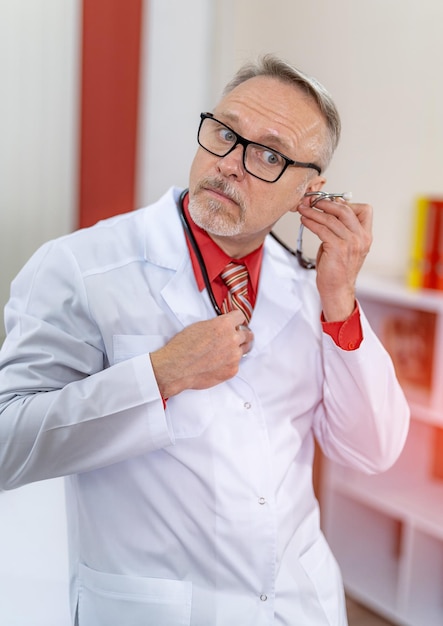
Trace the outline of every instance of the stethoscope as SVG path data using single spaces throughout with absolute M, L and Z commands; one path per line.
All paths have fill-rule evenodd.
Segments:
M 184 189 L 180 195 L 178 205 L 179 214 L 186 234 L 194 252 L 198 262 L 202 275 L 205 286 L 213 308 L 215 312 L 218 316 L 222 315 L 222 311 L 216 301 L 212 288 L 206 266 L 198 244 L 192 231 L 189 222 L 185 213 L 183 203 L 189 189 Z
M 184 199 L 188 192 L 186 188 L 179 197 L 178 208 L 183 227 L 194 252 L 201 271 L 204 283 L 213 308 L 217 315 L 222 315 L 222 311 L 216 301 L 212 288 L 206 266 L 198 244 L 193 234 L 183 206 Z M 281 246 L 293 256 L 296 257 L 301 267 L 305 269 L 315 269 L 315 261 L 305 256 L 302 251 L 302 241 L 304 226 L 300 224 L 296 247 L 296 251 L 291 248 L 272 231 L 269 233 Z M 346 200 L 350 200 L 352 196 L 352 192 L 330 193 L 322 191 L 308 192 L 304 195 L 315 198 L 311 203 L 311 207 L 315 207 L 316 203 L 324 199 L 332 200 L 339 198 Z
M 290 247 L 271 230 L 270 235 L 287 251 L 293 256 L 295 256 L 301 267 L 308 270 L 315 269 L 316 265 L 315 260 L 308 257 L 303 254 L 303 236 L 304 228 L 303 224 L 300 224 L 296 245 L 296 250 L 294 250 Z M 352 198 L 352 192 L 331 193 L 322 191 L 306 192 L 304 197 L 315 197 L 311 202 L 311 207 L 314 207 L 321 200 L 333 200 L 339 198 L 341 198 L 347 201 Z

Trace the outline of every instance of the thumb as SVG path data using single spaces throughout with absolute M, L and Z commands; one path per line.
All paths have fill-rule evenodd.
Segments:
M 243 313 L 238 309 L 235 309 L 223 315 L 223 317 L 224 317 L 230 321 L 234 327 L 241 325 L 247 325 L 247 321 Z

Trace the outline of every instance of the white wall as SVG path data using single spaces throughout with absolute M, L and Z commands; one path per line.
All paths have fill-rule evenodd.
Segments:
M 213 48 L 212 44 L 213 14 L 213 0 L 148 0 L 149 10 L 145 12 L 144 33 L 149 32 L 149 37 L 144 37 L 139 147 L 137 205 L 142 206 L 159 198 L 172 185 L 187 186 L 190 165 L 197 146 L 196 135 L 199 122 L 199 114 L 208 106 Z
M 80 2 L 76 0 L 0 0 L 0 66 L 1 86 L 0 109 L 0 306 L 2 311 L 8 296 L 10 281 L 34 250 L 47 239 L 63 234 L 71 229 L 76 201 L 76 140 L 78 57 Z M 9 626 L 64 626 L 69 623 L 68 604 L 66 532 L 63 485 L 61 480 L 53 480 L 0 494 L 0 625 Z M 0 325 L 0 342 L 4 331 Z
M 76 202 L 77 104 L 78 34 L 81 3 L 77 0 L 0 0 L 0 66 L 1 86 L 0 109 L 0 306 L 1 312 L 8 296 L 10 281 L 34 250 L 46 240 L 71 230 Z M 1 323 L 0 340 L 4 331 Z
M 443 59 L 443 41 L 441 35 L 443 20 L 443 3 L 438 0 L 265 0 L 217 0 L 219 35 L 217 41 L 216 87 L 220 88 L 240 63 L 252 56 L 269 51 L 279 54 L 319 79 L 331 92 L 342 114 L 343 136 L 333 163 L 327 173 L 329 190 L 352 190 L 355 200 L 368 202 L 374 205 L 374 244 L 366 263 L 366 270 L 385 272 L 403 277 L 406 269 L 414 198 L 423 193 L 443 194 L 443 117 L 440 110 L 443 97 L 443 80 L 441 66 Z

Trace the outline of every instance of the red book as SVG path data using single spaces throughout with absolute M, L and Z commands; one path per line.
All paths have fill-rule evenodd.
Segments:
M 443 237 L 439 236 L 443 228 L 443 200 L 430 197 L 428 203 L 427 220 L 424 253 L 424 264 L 423 287 L 430 289 L 437 289 L 438 279 L 438 266 L 441 255 L 443 258 L 443 249 L 440 253 L 438 249 L 443 247 Z
M 434 450 L 432 472 L 432 477 L 438 479 L 443 480 L 443 428 L 439 427 L 435 427 L 434 434 L 435 437 L 434 442 Z
M 437 214 L 436 224 L 437 230 L 437 235 L 435 269 L 435 289 L 439 290 L 443 290 L 443 199 L 436 199 L 431 201 L 435 205 Z

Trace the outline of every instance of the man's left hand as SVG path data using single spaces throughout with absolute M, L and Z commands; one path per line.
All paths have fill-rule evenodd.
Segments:
M 320 294 L 325 321 L 342 321 L 348 318 L 355 308 L 355 285 L 358 274 L 369 251 L 372 241 L 372 206 L 365 204 L 349 203 L 340 198 L 333 200 L 318 200 L 314 209 L 310 206 L 309 199 L 305 197 L 298 208 L 301 216 L 301 223 L 320 238 L 321 243 L 317 256 L 317 286 Z

